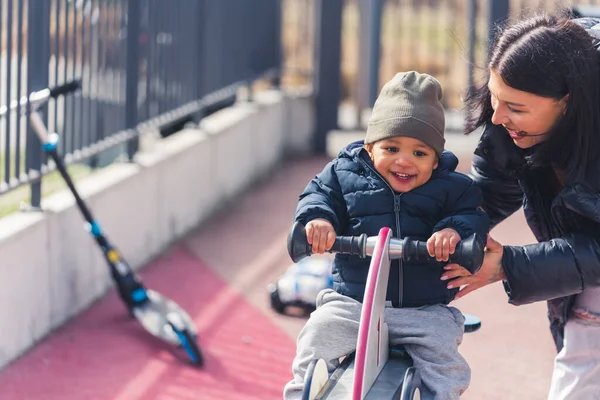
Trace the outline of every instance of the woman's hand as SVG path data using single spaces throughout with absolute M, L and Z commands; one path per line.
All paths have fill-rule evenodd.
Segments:
M 466 269 L 457 264 L 449 264 L 443 268 L 447 270 L 442 274 L 441 279 L 449 281 L 447 287 L 450 289 L 458 287 L 462 287 L 453 300 L 461 298 L 469 293 L 487 285 L 507 278 L 502 267 L 503 246 L 488 234 L 485 253 L 483 263 L 479 271 L 473 275 Z

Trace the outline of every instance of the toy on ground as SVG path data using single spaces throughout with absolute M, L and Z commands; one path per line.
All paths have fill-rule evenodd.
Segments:
M 29 116 L 32 127 L 40 139 L 44 150 L 50 157 L 75 199 L 76 203 L 86 222 L 86 227 L 100 248 L 107 262 L 120 296 L 131 315 L 135 317 L 149 333 L 169 343 L 184 349 L 193 364 L 199 366 L 203 365 L 203 356 L 197 342 L 197 332 L 193 322 L 189 315 L 174 302 L 158 293 L 146 288 L 116 248 L 107 239 L 91 212 L 78 193 L 62 158 L 57 151 L 58 137 L 56 133 L 50 134 L 39 112 L 40 108 L 47 103 L 50 98 L 56 98 L 77 91 L 80 87 L 80 81 L 74 81 L 52 88 L 47 88 L 34 93 L 17 101 L 13 101 L 9 106 L 0 108 L 0 116 L 17 109 L 26 114 L 29 106 Z
M 316 299 L 317 295 L 321 290 L 332 287 L 332 280 L 331 271 L 333 258 L 328 255 L 317 255 L 305 258 L 296 263 L 292 264 L 280 278 L 274 283 L 269 285 L 268 288 L 270 295 L 271 307 L 279 313 L 285 313 L 288 306 L 297 307 L 305 311 L 305 313 L 310 312 L 316 308 Z
M 367 280 L 360 320 L 356 351 L 343 359 L 338 368 L 329 376 L 324 360 L 320 359 L 313 360 L 308 367 L 305 377 L 305 384 L 302 400 L 326 399 L 331 400 L 361 400 L 365 399 L 404 400 L 420 399 L 421 382 L 419 372 L 413 365 L 412 359 L 401 346 L 390 348 L 387 325 L 384 320 L 384 314 L 387 284 L 392 259 L 400 259 L 404 261 L 433 260 L 428 253 L 425 242 L 406 239 L 392 239 L 392 231 L 388 228 L 382 228 L 377 237 L 368 237 L 364 234 L 356 237 L 337 237 L 331 251 L 365 257 L 372 256 Z M 484 242 L 474 235 L 459 243 L 450 260 L 469 268 L 478 267 L 483 263 Z M 297 262 L 311 254 L 311 248 L 307 242 L 304 226 L 296 222 L 288 238 L 288 251 L 293 261 Z M 476 331 L 482 324 L 475 316 L 466 316 L 465 332 Z

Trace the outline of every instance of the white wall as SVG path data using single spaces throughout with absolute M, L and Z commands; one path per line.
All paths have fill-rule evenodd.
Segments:
M 108 237 L 119 249 L 134 269 L 139 269 L 177 239 L 205 220 L 217 208 L 231 201 L 251 184 L 267 174 L 287 154 L 307 154 L 312 142 L 314 119 L 313 103 L 309 92 L 287 93 L 269 91 L 256 94 L 254 102 L 237 104 L 205 118 L 198 129 L 186 129 L 168 137 L 138 154 L 134 163 L 115 163 L 76 183 L 78 188 Z M 93 239 L 83 229 L 83 220 L 69 192 L 60 192 L 42 201 L 42 213 L 16 213 L 0 220 L 0 368 L 28 349 L 33 343 L 93 303 L 112 286 L 108 268 Z

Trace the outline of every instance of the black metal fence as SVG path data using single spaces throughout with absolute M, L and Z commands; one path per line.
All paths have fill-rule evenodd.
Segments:
M 127 154 L 131 157 L 138 148 L 138 132 L 148 127 L 161 127 L 163 132 L 174 131 L 184 120 L 196 119 L 234 100 L 236 89 L 261 77 L 271 79 L 273 83 L 314 85 L 317 120 L 315 150 L 324 151 L 324 134 L 338 126 L 338 107 L 340 103 L 368 107 L 383 84 L 399 71 L 415 69 L 435 75 L 444 85 L 446 107 L 459 107 L 465 90 L 482 76 L 492 20 L 534 11 L 555 11 L 561 7 L 600 4 L 598 0 L 202 0 L 0 0 L 0 105 L 39 89 L 76 78 L 83 79 L 83 90 L 74 96 L 51 102 L 46 110 L 49 128 L 62 134 L 61 150 L 69 163 L 92 158 L 115 146 L 127 144 Z M 51 168 L 44 159 L 39 144 L 29 128 L 28 120 L 15 112 L 0 121 L 0 195 L 25 183 L 31 183 L 31 204 L 38 207 L 40 200 L 40 176 Z M 365 44 L 378 47 L 365 53 Z M 365 9 L 379 12 L 365 17 Z
M 575 7 L 581 8 L 587 16 L 594 6 L 600 6 L 599 0 L 331 0 L 284 0 L 284 14 L 287 9 L 308 10 L 315 14 L 293 19 L 296 23 L 284 28 L 284 35 L 291 43 L 284 43 L 285 77 L 284 82 L 300 81 L 303 75 L 293 71 L 308 71 L 315 85 L 316 113 L 316 131 L 315 150 L 322 153 L 325 149 L 326 135 L 331 129 L 360 127 L 366 122 L 361 119 L 362 109 L 371 107 L 382 85 L 400 71 L 416 70 L 432 74 L 440 80 L 444 88 L 444 103 L 447 108 L 462 108 L 462 98 L 472 83 L 481 83 L 486 67 L 488 46 L 498 24 L 530 13 L 545 12 L 553 13 Z M 308 26 L 312 29 L 315 41 L 296 40 Z M 342 122 L 337 116 L 346 115 L 346 109 L 356 116 Z M 340 59 L 339 65 L 331 65 L 331 60 Z M 296 33 L 285 31 L 294 28 Z M 286 68 L 293 65 L 292 71 Z
M 120 144 L 126 144 L 129 158 L 137 151 L 140 129 L 151 126 L 167 129 L 188 119 L 196 120 L 219 106 L 233 102 L 239 86 L 248 86 L 261 77 L 277 83 L 280 71 L 281 4 L 279 0 L 18 0 L 0 0 L 0 105 L 5 105 L 33 91 L 74 79 L 82 79 L 82 90 L 78 93 L 49 103 L 45 113 L 50 131 L 58 131 L 61 137 L 61 150 L 69 163 L 91 158 Z M 35 207 L 41 203 L 40 177 L 51 169 L 44 158 L 38 141 L 31 131 L 27 117 L 17 111 L 0 120 L 0 195 L 25 183 L 31 183 L 31 204 Z

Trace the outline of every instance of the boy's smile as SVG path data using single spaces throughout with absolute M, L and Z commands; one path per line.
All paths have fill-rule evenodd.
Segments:
M 407 192 L 426 183 L 430 178 L 434 169 L 438 166 L 437 156 L 434 150 L 419 139 L 408 137 L 393 137 L 393 138 L 382 140 L 365 146 L 378 173 L 386 180 L 393 190 L 400 193 Z

